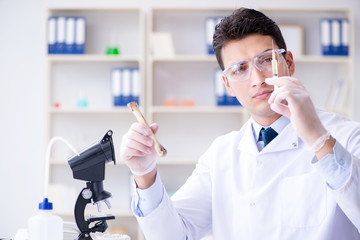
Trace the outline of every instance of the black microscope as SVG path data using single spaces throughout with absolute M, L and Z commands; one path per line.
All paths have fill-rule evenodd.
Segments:
M 112 194 L 104 190 L 103 185 L 103 181 L 105 178 L 105 163 L 113 161 L 116 165 L 113 143 L 112 136 L 113 132 L 109 129 L 101 141 L 85 149 L 78 154 L 70 158 L 68 162 L 73 172 L 73 178 L 86 181 L 86 187 L 81 190 L 76 202 L 74 211 L 76 224 L 81 232 L 76 240 L 92 240 L 90 233 L 101 232 L 105 232 L 108 226 L 105 220 L 111 220 L 116 218 L 112 215 L 110 215 L 95 217 L 91 217 L 85 220 L 85 211 L 86 205 L 90 203 L 97 204 L 99 213 L 101 210 L 101 203 L 104 202 L 110 210 L 111 206 L 108 200 Z M 89 224 L 95 223 L 92 227 Z

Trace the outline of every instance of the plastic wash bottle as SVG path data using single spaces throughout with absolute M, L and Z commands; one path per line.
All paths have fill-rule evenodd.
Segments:
M 46 197 L 43 202 L 39 203 L 39 213 L 28 220 L 28 240 L 63 240 L 63 222 L 61 218 L 52 214 L 53 209 L 52 204 Z

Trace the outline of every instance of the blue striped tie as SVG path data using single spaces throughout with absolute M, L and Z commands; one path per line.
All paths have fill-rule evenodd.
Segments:
M 264 128 L 263 127 L 260 131 L 260 135 L 262 136 L 262 139 L 264 143 L 264 147 L 274 139 L 278 134 L 275 130 L 270 127 L 266 129 Z

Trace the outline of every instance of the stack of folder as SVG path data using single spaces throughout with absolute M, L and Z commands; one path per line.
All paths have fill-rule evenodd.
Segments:
M 221 21 L 222 17 L 208 17 L 205 21 L 205 29 L 206 39 L 207 53 L 211 55 L 212 54 L 214 54 L 213 47 L 213 37 L 215 29 L 215 26 Z
M 334 18 L 332 19 L 326 18 L 320 20 L 321 45 L 322 53 L 324 55 L 349 55 L 349 23 L 348 19 L 342 19 Z
M 140 83 L 139 68 L 113 68 L 111 74 L 111 81 L 113 100 L 113 106 L 126 106 L 130 102 L 137 102 L 139 105 L 140 87 Z
M 78 17 L 52 16 L 48 18 L 48 54 L 84 54 L 85 50 L 86 36 L 86 19 L 83 17 Z
M 217 106 L 241 106 L 241 105 L 237 99 L 237 98 L 230 95 L 229 94 L 226 89 L 224 83 L 222 79 L 222 72 L 220 68 L 216 68 L 215 72 L 214 73 L 214 85 L 216 101 Z

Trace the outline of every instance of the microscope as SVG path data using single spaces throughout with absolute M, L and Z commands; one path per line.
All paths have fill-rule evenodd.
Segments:
M 110 210 L 111 206 L 108 200 L 111 196 L 111 193 L 104 190 L 103 185 L 103 181 L 105 178 L 105 164 L 109 162 L 114 162 L 114 166 L 116 164 L 113 144 L 112 135 L 113 133 L 110 129 L 105 135 L 100 142 L 96 143 L 70 158 L 68 162 L 72 170 L 74 179 L 82 180 L 86 181 L 86 186 L 81 191 L 76 202 L 74 211 L 75 219 L 77 226 L 81 232 L 76 240 L 92 240 L 90 233 L 101 232 L 105 232 L 108 226 L 105 220 L 111 220 L 116 218 L 112 215 L 110 215 L 95 217 L 91 217 L 85 220 L 85 209 L 88 203 L 96 204 L 99 212 L 101 212 L 101 204 L 105 203 Z

